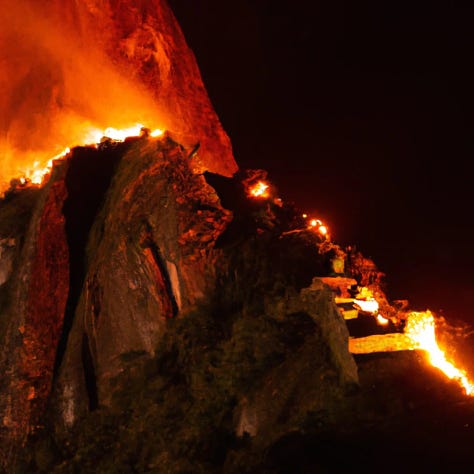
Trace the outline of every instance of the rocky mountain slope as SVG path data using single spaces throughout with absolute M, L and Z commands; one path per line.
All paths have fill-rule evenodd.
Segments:
M 234 410 L 244 409 L 238 430 L 245 431 L 248 390 L 269 369 L 278 366 L 293 347 L 321 345 L 321 370 L 331 372 L 330 385 L 337 391 L 357 385 L 357 370 L 347 347 L 347 329 L 328 291 L 321 284 L 311 285 L 314 269 L 322 265 L 315 244 L 309 238 L 280 237 L 289 220 L 288 211 L 270 202 L 250 203 L 239 180 L 195 172 L 193 159 L 171 138 L 152 139 L 147 136 L 122 143 L 106 142 L 98 148 L 78 148 L 56 165 L 49 183 L 42 189 L 14 189 L 1 204 L 2 268 L 9 268 L 1 288 L 2 341 L 1 364 L 5 369 L 1 399 L 3 460 L 15 455 L 15 450 L 45 423 L 44 413 L 47 407 L 57 435 L 65 438 L 93 411 L 114 407 L 114 398 L 126 389 L 135 372 L 163 357 L 184 358 L 173 370 L 189 372 L 179 377 L 193 377 L 194 363 L 206 373 L 201 381 L 192 382 L 191 392 L 215 377 L 229 380 L 216 382 L 231 385 L 219 388 L 221 400 L 212 402 L 228 418 Z M 220 187 L 233 198 L 227 198 L 234 210 L 224 208 L 216 190 Z M 269 340 L 253 340 L 253 331 L 268 331 Z M 180 332 L 191 331 L 192 347 Z M 15 228 L 23 209 L 24 221 Z M 205 180 L 215 181 L 216 189 Z M 195 345 L 204 347 L 196 353 Z
M 154 139 L 145 135 L 122 143 L 107 141 L 98 147 L 79 147 L 57 164 L 46 187 L 12 189 L 0 204 L 1 266 L 4 270 L 0 289 L 2 393 L 0 400 L 2 465 L 7 472 L 193 472 L 342 472 L 355 462 L 364 464 L 368 471 L 398 469 L 415 453 L 420 467 L 464 462 L 473 425 L 473 408 L 456 384 L 450 383 L 435 369 L 429 369 L 421 353 L 353 357 L 348 350 L 348 331 L 330 290 L 318 277 L 328 275 L 328 255 L 320 251 L 323 239 L 311 229 L 301 231 L 300 213 L 272 198 L 259 200 L 248 197 L 246 186 L 255 173 L 241 173 L 232 178 L 202 172 L 184 148 L 168 137 Z M 440 435 L 449 428 L 457 444 L 445 443 Z M 437 457 L 431 458 L 431 445 L 437 446 Z M 386 467 L 385 456 L 398 460 Z
M 39 4 L 31 0 L 0 0 L 0 13 L 4 25 L 0 32 L 0 111 L 0 193 L 11 178 L 32 166 L 34 161 L 45 162 L 68 146 L 91 143 L 90 132 L 96 129 L 103 130 L 108 127 L 125 128 L 141 123 L 149 127 L 168 130 L 179 143 L 191 149 L 199 144 L 201 164 L 204 169 L 230 176 L 237 170 L 229 139 L 222 127 L 205 90 L 195 58 L 165 0 L 140 1 L 106 1 L 90 0 L 82 2 L 52 0 Z
M 248 189 L 266 174 L 260 170 L 237 171 L 228 140 L 210 104 L 194 60 L 165 1 L 134 2 L 126 1 L 46 2 L 41 12 L 33 2 L 0 0 L 5 25 L 0 40 L 16 46 L 2 61 L 0 82 L 8 92 L 0 98 L 0 152 L 5 144 L 15 160 L 26 149 L 43 149 L 67 134 L 77 117 L 98 122 L 138 111 L 163 123 L 169 131 L 157 138 L 144 129 L 141 136 L 120 141 L 105 138 L 96 146 L 78 146 L 55 162 L 49 178 L 41 186 L 15 179 L 0 203 L 0 469 L 6 472 L 37 472 L 278 473 L 321 472 L 427 470 L 457 470 L 469 460 L 474 408 L 457 385 L 449 382 L 417 352 L 352 356 L 349 352 L 349 332 L 330 288 L 321 279 L 335 272 L 331 264 L 336 247 L 303 220 L 300 211 L 282 202 L 275 192 L 256 200 Z M 362 283 L 367 276 L 354 267 L 350 276 Z M 30 27 L 17 42 L 22 26 Z

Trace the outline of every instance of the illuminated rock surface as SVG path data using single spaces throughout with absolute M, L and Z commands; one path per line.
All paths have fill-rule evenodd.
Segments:
M 50 150 L 49 146 L 81 138 L 83 124 L 122 127 L 108 120 L 124 118 L 171 130 L 159 140 L 144 136 L 119 143 L 107 140 L 97 147 L 77 147 L 55 166 L 50 181 L 42 188 L 24 187 L 19 180 L 0 203 L 0 467 L 7 472 L 170 472 L 241 473 L 348 472 L 361 468 L 368 472 L 436 471 L 455 472 L 469 460 L 474 426 L 474 406 L 457 385 L 429 366 L 420 352 L 351 356 L 347 328 L 330 291 L 317 276 L 329 276 L 327 255 L 318 251 L 322 236 L 296 222 L 302 216 L 261 190 L 252 198 L 242 184 L 251 174 L 229 178 L 236 169 L 229 144 L 203 88 L 195 62 L 167 6 L 160 0 L 147 2 L 49 1 L 38 12 L 33 2 L 0 0 L 4 28 L 0 34 L 3 55 L 0 82 L 6 93 L 0 97 L 0 147 L 3 173 L 11 173 L 25 149 Z M 17 41 L 24 25 L 30 29 Z
M 196 62 L 170 9 L 164 0 L 155 0 L 143 2 L 90 0 L 82 2 L 53 0 L 46 2 L 0 0 L 0 14 L 3 24 L 0 34 L 0 192 L 9 180 L 19 175 L 20 171 L 31 167 L 36 160 L 43 162 L 67 147 L 89 143 L 86 138 L 91 128 L 125 128 L 141 122 L 149 127 L 170 130 L 177 141 L 191 149 L 200 143 L 200 155 L 204 169 L 227 175 L 233 174 L 237 167 L 232 155 L 231 144 L 214 111 L 202 82 Z
M 0 233 L 2 240 L 10 242 L 13 255 L 13 264 L 7 278 L 0 287 L 1 341 L 0 361 L 2 368 L 0 410 L 2 422 L 0 428 L 2 458 L 4 463 L 14 456 L 16 448 L 24 442 L 27 435 L 35 430 L 45 409 L 51 390 L 56 352 L 61 335 L 69 290 L 69 253 L 63 211 L 63 205 L 67 195 L 63 168 L 57 168 L 54 180 L 43 189 L 25 189 L 20 192 L 12 192 L 2 201 L 0 207 Z
M 300 346 L 308 356 L 318 345 L 323 352 L 314 359 L 313 369 L 333 374 L 329 385 L 340 397 L 346 387 L 357 386 L 357 369 L 347 347 L 348 330 L 327 289 L 320 285 L 300 293 L 301 288 L 309 286 L 320 259 L 313 244 L 294 237 L 279 239 L 286 217 L 278 205 L 270 215 L 265 203 L 250 203 L 239 181 L 194 172 L 195 162 L 180 145 L 167 138 L 155 139 L 144 137 L 120 143 L 105 143 L 98 148 L 77 148 L 54 168 L 50 183 L 42 189 L 19 188 L 10 192 L 0 206 L 3 218 L 0 236 L 10 255 L 5 283 L 0 287 L 2 298 L 2 393 L 1 404 L 3 460 L 12 461 L 21 445 L 45 423 L 44 410 L 48 407 L 48 428 L 53 420 L 57 439 L 67 439 L 70 431 L 87 422 L 91 413 L 115 413 L 118 398 L 127 397 L 130 384 L 136 389 L 136 377 L 143 382 L 143 369 L 167 380 L 170 370 L 176 371 L 177 384 L 183 396 L 200 399 L 199 390 L 210 391 L 210 409 L 231 418 L 241 399 L 251 396 L 255 384 Z M 215 189 L 221 180 L 225 189 L 235 188 L 236 201 L 224 208 Z M 169 357 L 172 368 L 157 369 Z M 259 420 L 259 432 L 272 422 Z M 284 251 L 289 244 L 294 249 L 290 255 Z M 219 423 L 211 415 L 207 423 Z
M 0 203 L 2 255 L 8 255 L 10 269 L 0 290 L 2 384 L 0 401 L 2 461 L 7 472 L 15 466 L 22 472 L 129 472 L 296 472 L 313 472 L 320 468 L 341 473 L 356 462 L 363 463 L 369 473 L 386 466 L 385 453 L 397 459 L 392 470 L 402 469 L 410 456 L 418 456 L 414 465 L 421 467 L 451 466 L 451 456 L 460 451 L 454 465 L 464 462 L 474 423 L 474 407 L 457 386 L 427 364 L 421 353 L 357 355 L 358 372 L 348 348 L 348 330 L 330 291 L 314 274 L 324 275 L 325 260 L 317 251 L 318 236 L 313 231 L 285 234 L 296 214 L 289 208 L 267 201 L 250 201 L 240 180 L 193 172 L 193 161 L 173 140 L 142 137 L 92 148 L 77 148 L 55 167 L 50 183 L 43 189 L 26 188 L 14 190 Z M 444 431 L 449 429 L 457 445 L 444 441 Z M 430 459 L 430 447 L 436 446 L 437 458 Z

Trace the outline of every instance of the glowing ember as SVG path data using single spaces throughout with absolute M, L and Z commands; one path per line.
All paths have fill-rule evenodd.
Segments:
M 321 236 L 328 238 L 329 236 L 329 231 L 328 226 L 324 225 L 322 221 L 318 219 L 310 219 L 309 224 L 309 229 L 313 229 L 318 232 Z M 307 216 L 308 215 L 304 214 L 303 217 Z
M 249 189 L 249 194 L 254 197 L 259 198 L 268 198 L 269 196 L 269 185 L 263 181 L 259 181 L 253 186 Z
M 409 337 L 413 344 L 415 349 L 420 349 L 426 351 L 428 355 L 431 364 L 439 369 L 449 378 L 457 381 L 464 389 L 467 395 L 474 395 L 474 383 L 470 381 L 465 371 L 457 368 L 450 362 L 446 358 L 444 353 L 437 344 L 435 333 L 435 323 L 433 315 L 429 310 L 425 312 L 411 312 L 408 317 L 405 329 L 405 334 Z
M 378 312 L 379 308 L 379 304 L 376 300 L 372 298 L 373 299 L 361 300 L 362 299 L 357 299 L 354 301 L 357 306 L 363 311 L 368 313 L 375 314 Z
M 137 137 L 142 135 L 145 128 L 142 124 L 134 124 L 136 125 L 126 128 L 120 129 L 116 129 L 112 127 L 109 127 L 104 130 L 96 129 L 92 129 L 89 133 L 85 138 L 84 143 L 99 143 L 103 137 L 118 141 L 123 141 L 129 137 Z M 151 133 L 158 133 L 157 137 L 158 136 L 163 133 L 159 128 Z
M 378 314 L 376 319 L 378 324 L 384 326 L 388 325 L 389 321 L 389 320 L 380 314 Z
M 157 130 L 153 130 L 150 134 L 151 137 L 155 138 L 163 136 L 164 132 L 164 130 L 160 129 L 155 129 Z
M 63 157 L 70 153 L 70 148 L 66 148 L 64 151 L 49 159 L 45 166 L 41 166 L 39 161 L 34 162 L 33 167 L 29 169 L 24 170 L 23 175 L 20 179 L 20 183 L 23 185 L 29 182 L 38 185 L 42 184 L 45 178 L 50 172 L 54 161 Z
M 321 225 L 318 230 L 323 236 L 324 236 L 328 234 L 328 230 L 326 226 L 325 225 Z
M 145 134 L 146 129 L 141 123 L 134 126 L 122 129 L 117 129 L 110 127 L 103 130 L 93 129 L 86 133 L 80 143 L 80 145 L 98 144 L 105 137 L 115 141 L 121 142 L 130 137 L 137 137 Z M 22 170 L 19 180 L 22 185 L 29 183 L 37 185 L 41 185 L 49 174 L 54 160 L 60 159 L 70 153 L 70 148 L 66 148 L 64 151 L 48 160 L 46 164 L 43 164 L 39 161 L 35 161 L 32 167 Z M 155 129 L 147 135 L 153 138 L 157 138 L 164 135 L 163 129 Z

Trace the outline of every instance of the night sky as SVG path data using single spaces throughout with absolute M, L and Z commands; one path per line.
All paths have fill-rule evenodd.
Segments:
M 282 198 L 320 216 L 330 225 L 335 242 L 355 245 L 386 273 L 389 298 L 408 298 L 415 308 L 441 310 L 447 317 L 464 319 L 474 323 L 472 300 L 474 281 L 474 237 L 472 185 L 474 74 L 472 66 L 474 47 L 474 7 L 455 6 L 456 2 L 444 2 L 442 7 L 427 1 L 389 1 L 227 0 L 169 0 L 189 44 L 194 51 L 212 102 L 233 144 L 235 157 L 241 168 L 265 168 L 278 188 Z

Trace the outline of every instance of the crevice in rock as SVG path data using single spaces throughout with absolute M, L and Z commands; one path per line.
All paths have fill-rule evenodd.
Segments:
M 164 286 L 171 306 L 172 318 L 176 317 L 179 311 L 179 306 L 176 300 L 171 280 L 166 263 L 162 255 L 161 251 L 159 247 L 153 240 L 151 236 L 152 232 L 148 224 L 146 224 L 146 229 L 147 235 L 143 243 L 143 247 L 149 249 L 154 261 L 160 272 L 162 277 Z
M 244 209 L 250 205 L 250 202 L 245 195 L 245 191 L 241 181 L 241 175 L 237 174 L 230 178 L 214 173 L 206 171 L 203 175 L 206 181 L 216 192 L 224 208 L 232 211 Z
M 68 168 L 65 180 L 68 196 L 63 207 L 67 240 L 70 256 L 70 284 L 61 337 L 57 349 L 54 374 L 56 376 L 65 353 L 69 333 L 72 327 L 76 309 L 83 287 L 85 277 L 87 272 L 86 263 L 86 249 L 91 228 L 104 200 L 117 164 L 130 146 L 130 142 L 117 144 L 113 143 L 99 147 L 78 147 L 73 150 L 72 155 L 69 159 Z
M 90 412 L 98 408 L 98 394 L 96 380 L 96 376 L 93 361 L 92 355 L 90 349 L 89 343 L 89 339 L 86 333 L 83 334 L 81 349 L 81 357 L 83 369 L 85 385 L 88 397 L 89 407 Z

